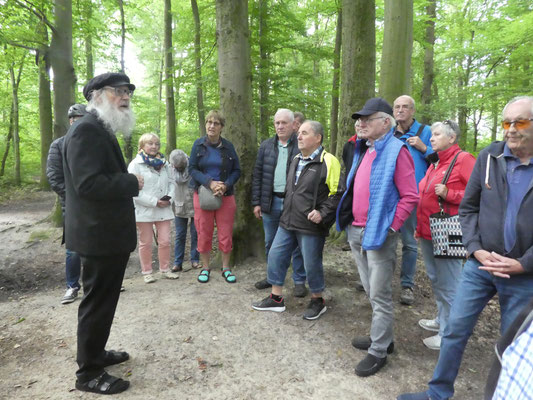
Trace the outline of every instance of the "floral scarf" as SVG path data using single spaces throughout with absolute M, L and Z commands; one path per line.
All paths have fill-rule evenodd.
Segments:
M 156 171 L 160 171 L 163 166 L 165 163 L 165 158 L 163 154 L 161 153 L 156 153 L 158 154 L 154 157 L 149 155 L 143 150 L 142 149 L 139 153 L 144 163 L 151 167 L 153 167 Z

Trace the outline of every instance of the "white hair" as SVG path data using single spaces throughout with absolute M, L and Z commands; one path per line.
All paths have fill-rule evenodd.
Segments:
M 388 118 L 391 124 L 391 128 L 395 128 L 396 126 L 396 121 L 394 117 L 389 114 L 385 112 L 380 111 L 376 113 L 379 117 Z
M 274 120 L 277 116 L 279 116 L 283 114 L 288 116 L 291 123 L 292 122 L 294 121 L 294 113 L 290 110 L 285 108 L 281 108 L 277 110 L 274 116 Z
M 114 134 L 121 132 L 126 137 L 131 136 L 135 123 L 135 116 L 131 108 L 125 110 L 121 110 L 112 103 L 107 96 L 103 95 L 103 89 L 94 90 L 87 106 L 87 111 L 89 112 L 94 110 L 98 118 L 105 126 L 109 130 Z
M 532 116 L 533 116 L 533 96 L 517 96 L 513 98 L 505 105 L 505 106 L 502 112 L 502 118 L 504 118 L 505 112 L 508 106 L 509 106 L 512 104 L 522 100 L 528 100 L 530 103 L 530 107 L 531 107 L 530 111 Z

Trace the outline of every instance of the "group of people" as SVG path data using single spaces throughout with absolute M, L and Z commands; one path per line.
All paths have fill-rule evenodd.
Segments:
M 355 336 L 351 345 L 368 353 L 355 367 L 355 374 L 365 377 L 378 373 L 394 350 L 392 285 L 398 239 L 402 239 L 401 303 L 412 304 L 418 244 L 432 285 L 438 311 L 436 317 L 418 321 L 421 327 L 437 334 L 423 340 L 426 346 L 441 352 L 428 391 L 401 395 L 400 400 L 451 398 L 463 351 L 482 308 L 498 292 L 502 316 L 502 334 L 533 296 L 533 215 L 527 211 L 533 185 L 533 97 L 522 97 L 511 100 L 503 112 L 504 141 L 493 143 L 476 158 L 458 148 L 459 127 L 450 119 L 427 127 L 414 119 L 415 103 L 410 96 L 400 96 L 391 106 L 382 98 L 370 98 L 362 109 L 353 113 L 355 135 L 343 146 L 344 174 L 338 159 L 323 148 L 324 127 L 287 109 L 279 109 L 274 116 L 276 135 L 260 144 L 252 179 L 252 204 L 254 215 L 263 222 L 267 260 L 266 277 L 255 284 L 257 289 L 272 288 L 269 296 L 251 304 L 255 310 L 284 312 L 283 288 L 291 261 L 293 266 L 294 296 L 305 297 L 309 286 L 310 300 L 302 318 L 315 321 L 327 311 L 323 295 L 325 284 L 322 256 L 325 240 L 333 224 L 345 232 L 364 288 L 373 309 L 369 335 Z M 79 287 L 79 261 L 70 274 L 69 267 L 74 254 L 83 264 L 83 295 L 78 314 L 77 389 L 109 395 L 127 390 L 129 382 L 106 373 L 105 367 L 130 359 L 127 352 L 105 350 L 129 255 L 138 244 L 143 280 L 149 284 L 155 280 L 152 267 L 152 237 L 156 238 L 161 277 L 176 279 L 183 266 L 187 228 L 191 229 L 191 267 L 200 269 L 197 279 L 201 284 L 210 281 L 210 257 L 215 223 L 222 260 L 221 276 L 228 284 L 237 282 L 230 263 L 234 217 L 237 207 L 233 188 L 242 173 L 234 145 L 221 135 L 226 121 L 219 111 L 210 111 L 206 118 L 206 135 L 194 141 L 189 159 L 183 150 L 174 150 L 166 162 L 157 134 L 142 134 L 136 158 L 126 167 L 115 133 L 130 134 L 135 120 L 130 104 L 135 87 L 123 73 L 105 73 L 90 80 L 82 91 L 89 103 L 81 118 L 74 122 L 48 159 L 61 159 L 64 182 L 63 196 L 67 255 L 67 302 L 75 300 Z M 464 266 L 461 259 L 435 258 L 429 219 L 440 210 L 460 215 L 464 243 L 469 255 Z M 174 266 L 170 261 L 171 222 L 174 218 L 176 233 Z M 508 346 L 516 352 L 519 346 Z

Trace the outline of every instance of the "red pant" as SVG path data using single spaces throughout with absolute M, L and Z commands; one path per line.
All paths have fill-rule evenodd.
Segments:
M 215 220 L 216 221 L 218 241 L 220 252 L 229 253 L 232 249 L 232 239 L 234 218 L 236 210 L 235 196 L 222 196 L 222 205 L 218 210 L 210 211 L 203 210 L 200 208 L 198 195 L 195 191 L 193 198 L 194 208 L 194 220 L 198 235 L 198 239 L 197 248 L 200 253 L 209 253 L 212 248 L 212 240 Z

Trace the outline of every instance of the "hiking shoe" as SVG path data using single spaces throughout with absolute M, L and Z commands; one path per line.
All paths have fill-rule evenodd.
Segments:
M 61 304 L 68 304 L 74 302 L 77 297 L 78 297 L 78 293 L 79 289 L 77 288 L 68 288 L 66 291 L 65 295 L 62 297 Z
M 356 336 L 352 341 L 352 346 L 358 349 L 363 350 L 368 350 L 370 347 L 372 342 L 370 337 L 368 336 Z M 394 351 L 394 342 L 392 341 L 387 348 L 387 354 L 392 354 Z
M 412 288 L 408 287 L 402 287 L 402 289 L 400 297 L 400 303 L 406 305 L 412 305 L 414 302 L 414 293 Z
M 399 396 L 398 396 L 396 400 L 431 400 L 427 392 L 417 392 L 415 393 L 406 393 Z
M 341 248 L 342 251 L 351 251 L 351 248 L 349 243 L 345 243 Z
M 355 372 L 357 376 L 364 377 L 371 376 L 379 371 L 386 363 L 387 357 L 379 358 L 371 354 L 367 354 L 365 358 L 358 363 L 355 368 Z
M 164 272 L 161 272 L 162 277 L 166 279 L 177 279 L 179 278 L 179 274 L 174 272 L 168 271 Z
M 424 345 L 430 349 L 435 350 L 440 350 L 441 342 L 442 337 L 438 334 L 424 339 L 423 340 Z
M 296 297 L 304 297 L 307 295 L 308 291 L 305 285 L 305 283 L 303 284 L 295 284 L 293 292 L 293 295 Z
M 307 320 L 314 320 L 319 318 L 322 314 L 326 312 L 327 308 L 323 299 L 311 298 L 310 302 L 308 306 L 303 315 L 303 318 Z
M 152 283 L 156 281 L 152 274 L 147 274 L 143 276 L 144 282 L 148 284 L 148 283 Z
M 271 311 L 280 313 L 286 310 L 283 297 L 279 302 L 273 299 L 272 294 L 261 301 L 252 303 L 252 308 L 259 311 Z
M 365 290 L 363 285 L 361 281 L 359 280 L 358 279 L 355 283 L 355 288 L 357 291 L 364 292 Z
M 272 286 L 270 283 L 269 284 L 266 278 L 264 279 L 259 281 L 254 284 L 256 285 L 254 285 L 256 289 L 260 290 L 264 289 L 269 288 Z
M 440 325 L 436 318 L 434 319 L 422 319 L 418 321 L 419 326 L 426 330 L 435 332 L 439 332 Z

